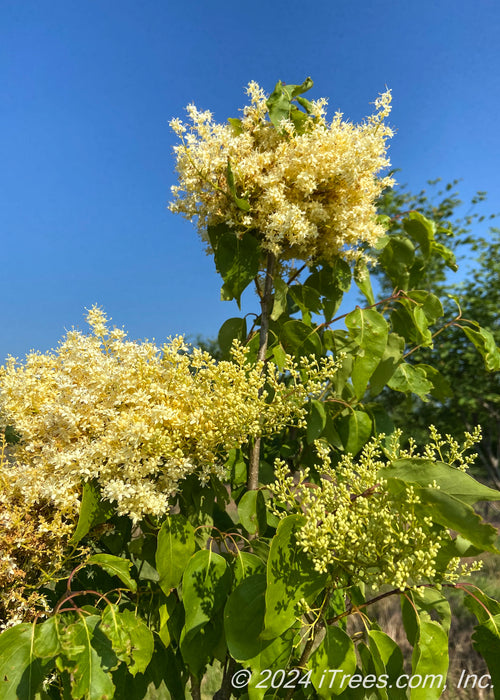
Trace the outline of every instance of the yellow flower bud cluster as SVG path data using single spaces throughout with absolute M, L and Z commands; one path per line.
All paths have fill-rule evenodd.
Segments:
M 288 424 L 303 420 L 308 395 L 318 395 L 337 366 L 331 357 L 319 363 L 310 358 L 297 367 L 289 357 L 285 363 L 285 381 L 272 364 L 264 374 L 262 363 L 249 364 L 245 348 L 234 344 L 232 361 L 217 362 L 207 353 L 195 348 L 190 351 L 181 336 L 174 338 L 160 349 L 152 342 L 129 342 L 121 329 L 108 330 L 106 317 L 100 309 L 94 307 L 87 315 L 93 334 L 70 331 L 55 352 L 29 354 L 23 364 L 11 358 L 0 371 L 0 425 L 12 425 L 22 438 L 14 450 L 11 478 L 16 478 L 16 488 L 27 502 L 50 502 L 63 512 L 73 513 L 78 508 L 82 482 L 97 479 L 103 498 L 116 503 L 118 513 L 138 521 L 146 514 L 159 515 L 165 513 L 182 480 L 195 473 L 204 484 L 213 473 L 223 477 L 226 451 L 265 433 L 278 431 Z
M 350 454 L 344 455 L 336 466 L 332 466 L 328 447 L 320 442 L 316 442 L 320 463 L 318 470 L 322 475 L 319 485 L 308 483 L 308 470 L 301 472 L 298 480 L 291 475 L 286 464 L 279 460 L 276 464 L 276 481 L 270 488 L 274 496 L 273 512 L 281 518 L 292 512 L 304 514 L 307 520 L 297 535 L 297 544 L 311 557 L 317 571 L 331 573 L 333 584 L 342 587 L 363 582 L 376 590 L 385 584 L 403 590 L 408 587 L 417 587 L 426 582 L 456 581 L 458 575 L 466 575 L 479 567 L 464 567 L 457 571 L 458 563 L 453 559 L 444 570 L 438 570 L 436 562 L 439 550 L 451 538 L 446 529 L 435 524 L 430 517 L 423 516 L 417 507 L 420 501 L 418 493 L 412 486 L 408 486 L 397 496 L 390 492 L 385 481 L 376 475 L 387 463 L 383 456 L 382 435 L 369 441 L 356 461 Z
M 375 101 L 375 113 L 358 126 L 342 119 L 342 113 L 336 113 L 331 123 L 326 121 L 325 98 L 312 102 L 306 124 L 298 134 L 292 121 L 284 119 L 277 130 L 269 120 L 265 94 L 254 81 L 246 88 L 252 104 L 244 108 L 238 127 L 216 123 L 209 111 L 200 112 L 193 104 L 186 108 L 192 124 L 187 125 L 177 118 L 169 123 L 182 142 L 175 147 L 179 184 L 171 188 L 174 198 L 169 209 L 196 221 L 201 235 L 207 241 L 207 225 L 227 224 L 239 236 L 252 229 L 261 239 L 262 247 L 284 258 L 333 260 L 338 255 L 348 260 L 362 256 L 360 245 L 373 246 L 386 231 L 376 220 L 375 202 L 384 188 L 394 183 L 390 177 L 377 178 L 376 174 L 389 165 L 386 140 L 394 134 L 383 121 L 390 111 L 391 94 L 388 90 Z M 228 163 L 235 183 L 228 183 Z M 248 204 L 237 203 L 234 194 Z

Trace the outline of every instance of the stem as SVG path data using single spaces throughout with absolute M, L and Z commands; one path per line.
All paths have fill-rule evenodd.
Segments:
M 265 362 L 268 343 L 269 329 L 269 323 L 272 305 L 273 281 L 273 275 L 276 259 L 274 254 L 269 252 L 267 256 L 267 266 L 263 292 L 260 300 L 261 308 L 261 323 L 260 327 L 258 361 Z M 261 436 L 255 438 L 250 454 L 248 477 L 247 486 L 248 490 L 258 490 L 258 484 Z
M 190 674 L 191 686 L 191 690 L 192 700 L 201 700 L 201 685 L 200 681 L 194 674 Z
M 333 590 L 327 590 L 316 621 L 313 625 L 296 668 L 304 668 L 311 655 L 317 635 L 325 626 L 325 621 L 322 615 L 327 606 Z M 296 688 L 291 688 L 285 697 L 285 700 L 292 700 Z

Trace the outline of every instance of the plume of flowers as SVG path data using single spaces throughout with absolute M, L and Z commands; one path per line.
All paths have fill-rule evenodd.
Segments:
M 309 395 L 318 395 L 337 366 L 332 357 L 321 361 L 303 358 L 299 368 L 289 357 L 285 363 L 286 381 L 282 381 L 279 371 L 271 364 L 267 373 L 262 372 L 262 363 L 250 364 L 244 347 L 234 344 L 231 361 L 216 362 L 208 353 L 196 348 L 189 349 L 182 337 L 175 337 L 160 348 L 151 342 L 131 342 L 121 329 L 108 330 L 107 319 L 102 310 L 93 307 L 87 318 L 93 332 L 89 335 L 71 330 L 56 350 L 45 354 L 31 353 L 22 364 L 11 357 L 0 371 L 0 424 L 13 426 L 21 438 L 13 450 L 10 478 L 15 480 L 17 492 L 29 503 L 50 502 L 63 512 L 72 513 L 78 509 L 82 482 L 97 480 L 103 498 L 116 504 L 117 511 L 138 521 L 146 514 L 162 515 L 169 509 L 169 499 L 177 493 L 180 484 L 188 475 L 196 474 L 204 484 L 213 473 L 223 477 L 227 451 L 267 432 L 277 432 L 286 425 L 302 420 Z
M 210 111 L 200 111 L 192 104 L 187 107 L 190 124 L 175 118 L 169 123 L 181 142 L 175 148 L 179 184 L 172 187 L 173 199 L 169 209 L 195 221 L 202 236 L 208 243 L 207 227 L 224 224 L 240 237 L 250 232 L 259 238 L 263 248 L 285 259 L 322 260 L 328 262 L 339 256 L 349 260 L 359 258 L 366 246 L 373 246 L 386 231 L 376 218 L 375 202 L 383 189 L 393 183 L 390 177 L 377 177 L 377 173 L 389 165 L 386 141 L 393 133 L 384 121 L 390 111 L 391 94 L 388 90 L 375 101 L 375 113 L 357 126 L 345 120 L 339 111 L 329 123 L 326 118 L 326 98 L 310 102 L 299 130 L 291 119 L 283 119 L 278 128 L 270 121 L 267 97 L 257 83 L 251 82 L 246 90 L 252 102 L 244 108 L 242 118 L 229 120 L 228 124 L 216 124 Z

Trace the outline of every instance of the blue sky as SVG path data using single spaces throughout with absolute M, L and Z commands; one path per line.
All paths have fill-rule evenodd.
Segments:
M 98 303 L 133 338 L 163 339 L 174 333 L 215 336 L 224 319 L 239 314 L 234 303 L 219 302 L 220 283 L 192 225 L 167 211 L 170 186 L 175 183 L 173 148 L 175 140 L 167 121 L 183 115 L 188 102 L 212 111 L 220 122 L 236 115 L 245 102 L 244 86 L 253 79 L 270 92 L 277 80 L 300 84 L 309 74 L 316 82 L 310 97 L 328 96 L 331 114 L 338 109 L 354 122 L 371 113 L 373 99 L 388 86 L 393 92 L 391 160 L 402 172 L 398 178 L 418 190 L 431 178 L 464 178 L 460 188 L 464 200 L 479 189 L 490 192 L 485 214 L 500 210 L 499 137 L 500 87 L 500 4 L 494 0 L 458 1 L 319 0 L 307 8 L 304 2 L 273 0 L 233 3 L 213 1 L 51 0 L 2 0 L 0 7 L 0 81 L 3 106 L 0 111 L 0 209 L 2 322 L 0 328 L 0 362 L 8 354 L 21 357 L 31 349 L 51 349 L 71 326 L 84 327 L 84 309 Z M 248 311 L 257 300 L 248 296 L 246 304 Z

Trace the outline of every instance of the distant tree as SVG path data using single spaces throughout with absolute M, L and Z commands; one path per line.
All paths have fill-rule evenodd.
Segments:
M 476 210 L 486 199 L 486 192 L 478 192 L 472 199 L 466 212 L 460 215 L 463 204 L 457 191 L 458 179 L 440 188 L 440 180 L 428 181 L 430 189 L 414 194 L 403 188 L 385 192 L 380 201 L 379 212 L 391 219 L 389 234 L 403 233 L 401 221 L 406 212 L 416 209 L 437 223 L 436 238 L 456 253 L 459 263 L 466 265 L 466 277 L 459 282 L 455 281 L 444 260 L 434 258 L 431 265 L 427 265 L 423 279 L 426 289 L 442 297 L 449 295 L 444 304 L 447 318 L 458 316 L 474 319 L 483 327 L 491 331 L 497 343 L 500 341 L 500 228 L 490 228 L 486 236 L 476 234 L 475 228 L 487 218 Z M 385 391 L 381 397 L 396 425 L 413 424 L 415 433 L 424 437 L 428 425 L 432 423 L 439 425 L 441 430 L 457 437 L 465 430 L 480 424 L 483 430 L 483 439 L 479 447 L 479 464 L 488 480 L 500 488 L 500 375 L 496 372 L 488 371 L 483 360 L 460 328 L 450 325 L 437 339 L 433 349 L 423 348 L 414 352 L 407 360 L 431 364 L 439 370 L 445 380 L 441 392 L 424 402 L 417 396 Z M 382 290 L 390 292 L 390 281 L 382 274 L 377 274 Z M 488 218 L 493 219 L 497 214 L 491 214 Z

